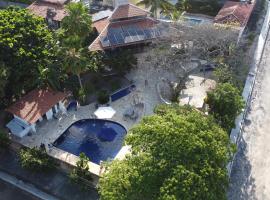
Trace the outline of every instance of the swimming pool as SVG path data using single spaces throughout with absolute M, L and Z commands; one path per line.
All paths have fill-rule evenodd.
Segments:
M 111 96 L 111 100 L 112 102 L 117 100 L 127 95 L 132 92 L 132 91 L 136 89 L 136 86 L 133 84 L 125 88 L 121 89 L 113 94 Z
M 85 153 L 88 158 L 94 163 L 98 164 L 102 161 L 114 158 L 120 150 L 123 144 L 124 139 L 127 132 L 123 126 L 118 123 L 111 121 L 107 120 L 95 119 L 83 119 L 85 120 L 80 120 L 74 123 L 55 141 L 53 145 L 58 148 L 78 156 L 81 152 Z
M 183 19 L 191 25 L 196 25 L 201 24 L 203 20 L 199 19 L 192 18 L 188 17 L 186 17 Z

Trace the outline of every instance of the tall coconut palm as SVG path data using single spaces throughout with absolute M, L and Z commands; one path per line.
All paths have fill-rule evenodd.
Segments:
M 68 38 L 69 39 L 73 39 L 73 41 L 65 41 L 70 45 L 74 46 L 78 49 L 79 47 L 80 49 L 83 42 L 91 32 L 92 30 L 91 23 L 92 25 L 92 19 L 90 15 L 89 14 L 88 10 L 81 2 L 77 3 L 69 3 L 66 7 L 68 14 L 62 21 L 61 26 L 60 32 L 62 37 L 60 38 L 66 40 L 67 36 Z
M 81 89 L 83 89 L 83 85 L 81 79 L 81 73 L 87 70 L 89 66 L 88 65 L 87 58 L 84 53 L 84 49 L 81 49 L 77 50 L 74 48 L 67 48 L 62 50 L 64 50 L 63 54 L 63 57 L 62 64 L 65 71 L 72 74 L 76 75 L 78 79 L 79 83 Z
M 161 11 L 168 10 L 172 9 L 173 7 L 173 5 L 169 2 L 166 0 L 142 0 L 138 2 L 137 5 L 143 5 L 148 8 L 150 7 L 150 12 L 153 13 L 154 17 L 157 17 L 158 15 L 158 10 L 160 9 Z

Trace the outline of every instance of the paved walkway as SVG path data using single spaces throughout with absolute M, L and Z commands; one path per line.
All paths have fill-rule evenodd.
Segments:
M 0 199 L 3 200 L 40 200 L 40 199 L 14 186 L 13 185 L 1 180 L 0 178 Z
M 11 184 L 20 189 L 27 192 L 32 195 L 44 200 L 56 200 L 58 199 L 38 189 L 34 186 L 30 184 L 24 182 L 20 180 L 13 176 L 11 176 L 8 174 L 0 171 L 0 179 L 7 182 L 7 183 Z
M 270 37 L 268 37 L 263 57 L 256 80 L 249 112 L 245 121 L 245 125 L 243 135 L 232 171 L 230 189 L 228 194 L 229 200 L 251 200 L 255 199 L 262 200 L 270 200 L 270 156 L 269 158 L 270 150 L 270 84 Z

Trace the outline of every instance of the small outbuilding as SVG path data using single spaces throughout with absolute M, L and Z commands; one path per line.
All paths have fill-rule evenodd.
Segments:
M 6 109 L 7 112 L 13 114 L 13 118 L 6 126 L 10 131 L 13 134 L 19 137 L 23 137 L 30 132 L 36 132 L 36 124 L 44 119 L 51 120 L 54 114 L 57 114 L 59 111 L 66 112 L 66 109 L 64 105 L 64 101 L 68 95 L 67 93 L 56 91 L 48 88 L 46 89 L 36 89 L 30 92 L 24 96 L 22 98 Z
M 254 4 L 252 3 L 247 2 L 227 1 L 217 15 L 214 20 L 214 23 L 225 24 L 232 24 L 236 26 L 243 27 L 245 27 L 248 22 L 252 12 L 254 8 Z

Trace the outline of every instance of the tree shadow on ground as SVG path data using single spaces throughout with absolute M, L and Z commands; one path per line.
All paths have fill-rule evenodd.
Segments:
M 228 200 L 255 200 L 257 199 L 255 193 L 256 189 L 255 180 L 251 175 L 251 165 L 249 160 L 246 155 L 247 151 L 247 144 L 246 142 L 242 137 L 239 143 L 238 150 L 233 164 L 229 186 L 228 195 Z

